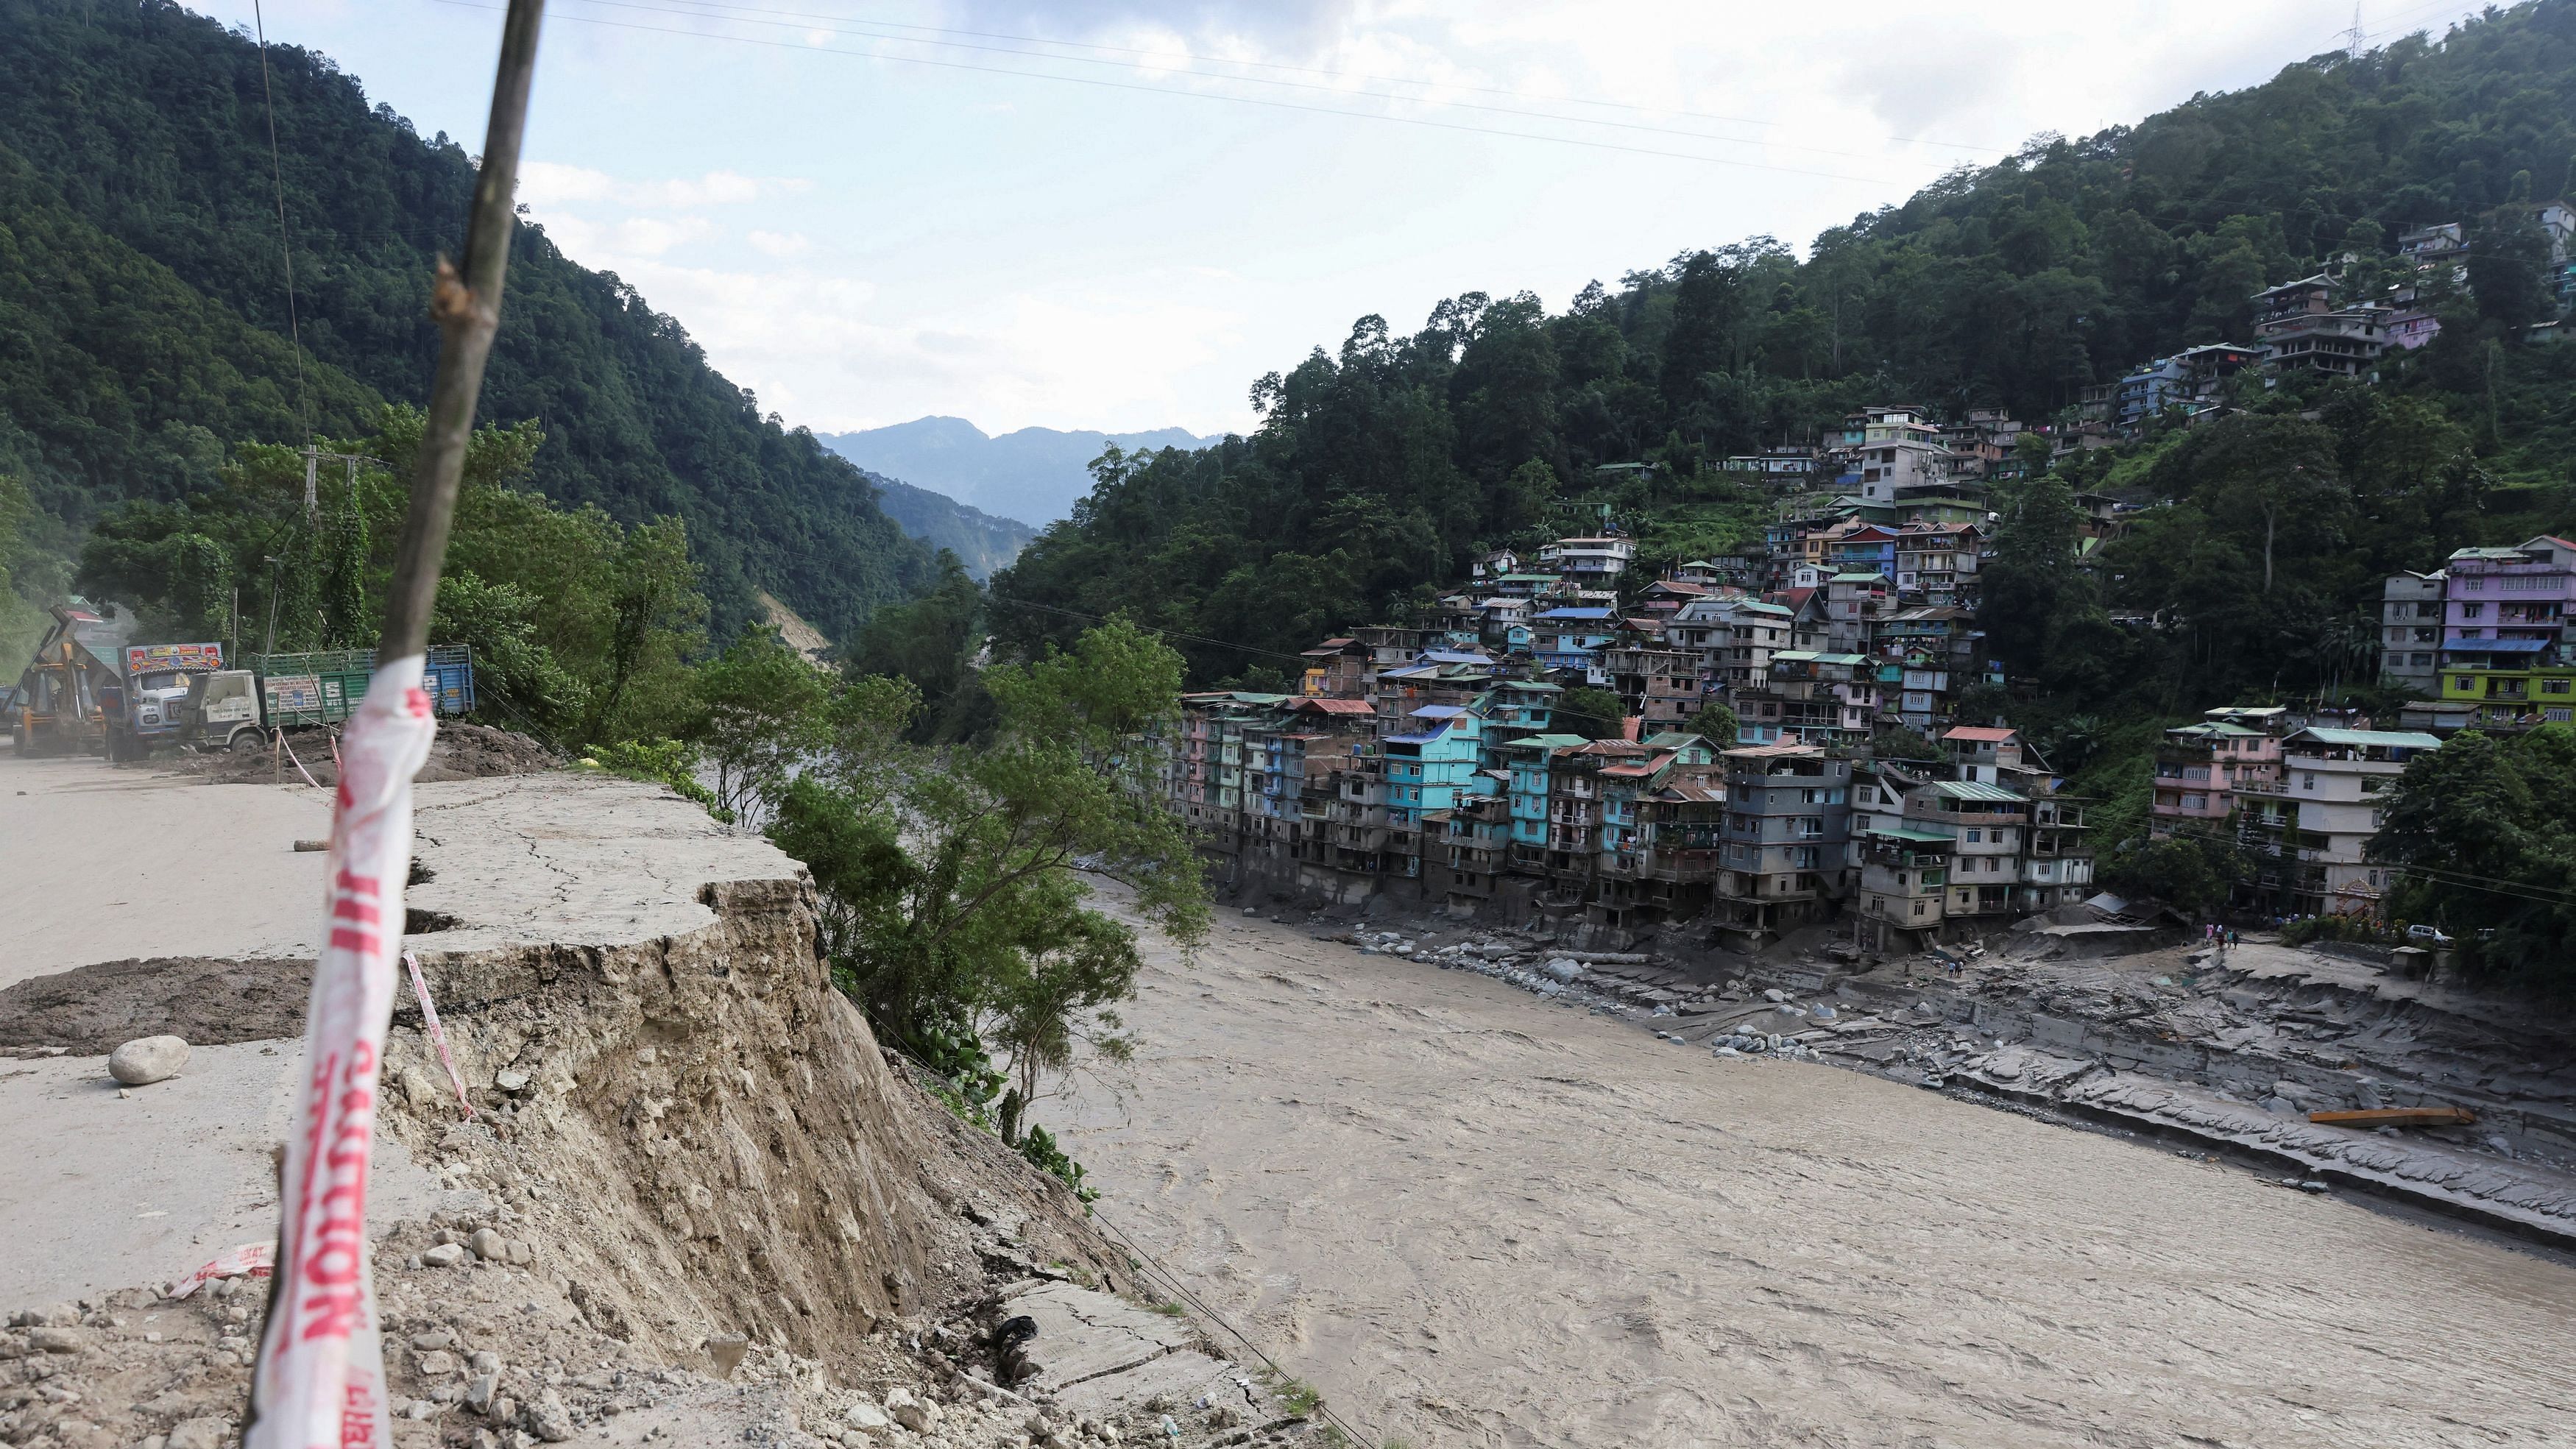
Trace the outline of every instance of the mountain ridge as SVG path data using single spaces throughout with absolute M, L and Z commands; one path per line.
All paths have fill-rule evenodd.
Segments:
M 1126 451 L 1158 451 L 1169 446 L 1194 451 L 1217 442 L 1176 427 L 1123 432 L 1026 427 L 995 435 L 962 418 L 935 414 L 884 427 L 816 436 L 823 445 L 866 470 L 942 494 L 964 505 L 1037 529 L 1066 516 L 1094 484 L 1088 466 L 1112 443 Z
M 426 138 L 323 55 L 286 44 L 266 48 L 280 152 L 272 178 L 259 46 L 167 0 L 78 7 L 0 0 L 0 179 L 14 197 L 0 244 L 0 329 L 21 343 L 0 374 L 0 461 L 24 478 L 58 539 L 75 538 L 102 510 L 130 499 L 170 503 L 212 486 L 227 449 L 243 441 L 298 442 L 306 428 L 351 432 L 366 401 L 424 402 L 439 343 L 426 303 L 436 257 L 459 250 L 476 172 L 463 147 L 443 134 Z M 684 327 L 615 275 L 579 266 L 539 226 L 519 225 L 479 420 L 541 419 L 548 438 L 533 462 L 532 485 L 562 504 L 595 504 L 625 523 L 671 514 L 686 521 L 720 636 L 765 616 L 755 595 L 766 588 L 836 638 L 853 638 L 874 606 L 914 596 L 938 577 L 933 550 L 899 528 L 862 472 L 715 371 Z M 285 190 L 308 401 L 298 402 L 279 261 L 277 187 Z M 81 245 L 94 232 L 114 248 Z

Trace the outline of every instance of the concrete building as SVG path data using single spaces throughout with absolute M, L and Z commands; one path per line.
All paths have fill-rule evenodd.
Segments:
M 2429 695 L 2435 691 L 2443 628 L 2445 573 L 2439 569 L 2426 574 L 2405 570 L 2384 580 L 2381 613 L 2380 683 Z
M 1725 751 L 1725 852 L 1717 884 L 1718 926 L 1748 943 L 1761 943 L 1799 926 L 1823 921 L 1847 892 L 1851 763 L 1814 746 L 1770 745 Z
M 2302 914 L 2366 914 L 2376 912 L 2389 884 L 2385 868 L 2365 862 L 2362 852 L 2384 823 L 2384 795 L 2415 755 L 2441 747 L 2440 739 L 2428 733 L 2312 727 L 2291 733 L 2282 742 L 2282 793 L 2296 808 L 2295 830 L 2283 839 L 2284 852 L 2297 863 L 2289 875 L 2290 909 Z

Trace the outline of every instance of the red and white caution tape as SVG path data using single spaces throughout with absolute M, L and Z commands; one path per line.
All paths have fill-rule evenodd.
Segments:
M 291 746 L 286 743 L 282 728 L 277 735 L 278 741 L 288 760 L 292 762 L 307 784 L 317 789 L 322 788 L 296 755 Z
M 270 1276 L 273 1268 L 274 1246 L 273 1242 L 257 1242 L 230 1249 L 173 1285 L 168 1294 L 171 1299 L 185 1299 L 206 1283 L 220 1279 L 237 1278 L 264 1278 Z
M 387 1391 L 371 1277 L 366 1195 L 383 1046 L 391 1013 L 412 839 L 412 779 L 426 759 L 436 730 L 430 698 L 421 689 L 424 659 L 416 655 L 381 664 L 349 725 L 327 863 L 326 942 L 317 962 L 306 1021 L 302 1087 L 284 1161 L 276 1289 L 261 1343 L 245 1449 L 385 1449 L 391 1443 Z
M 467 1086 L 455 1062 L 421 970 L 413 953 L 404 952 L 402 958 L 424 1019 L 426 1032 L 449 1077 L 465 1119 L 470 1120 L 476 1115 Z

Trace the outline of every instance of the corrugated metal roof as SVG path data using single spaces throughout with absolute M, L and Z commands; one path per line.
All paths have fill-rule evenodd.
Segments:
M 2299 732 L 2291 738 L 2308 737 L 2327 744 L 2368 747 L 2429 749 L 2439 747 L 2442 741 L 2434 735 L 2418 732 L 2361 730 L 2330 727 L 2313 727 Z
M 1923 787 L 1931 793 L 1947 798 L 1998 803 L 2026 803 L 2026 797 L 2012 790 L 1996 785 L 1974 781 L 1943 781 Z

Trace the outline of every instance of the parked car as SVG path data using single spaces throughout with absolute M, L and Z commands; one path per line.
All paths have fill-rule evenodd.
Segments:
M 2406 934 L 2410 941 L 2442 946 L 2453 944 L 2453 938 L 2431 925 L 2418 923 L 2408 927 Z

